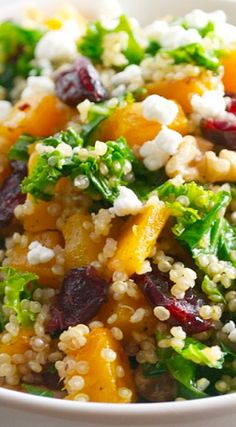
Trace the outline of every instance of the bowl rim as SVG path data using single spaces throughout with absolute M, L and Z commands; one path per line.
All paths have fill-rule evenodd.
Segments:
M 104 423 L 109 422 L 116 417 L 124 416 L 124 425 L 129 424 L 130 420 L 135 416 L 139 417 L 136 423 L 138 425 L 143 425 L 143 420 L 147 421 L 153 419 L 154 416 L 158 415 L 158 421 L 167 420 L 169 421 L 189 419 L 189 416 L 196 416 L 198 420 L 207 418 L 212 415 L 213 417 L 219 416 L 236 406 L 236 394 L 232 394 L 193 400 L 166 402 L 161 402 L 138 404 L 125 404 L 107 403 L 85 402 L 78 402 L 53 398 L 47 398 L 39 396 L 31 395 L 22 392 L 6 389 L 0 386 L 0 404 L 13 409 L 23 410 L 31 413 L 35 413 L 47 415 L 67 419 L 78 419 L 78 414 L 81 419 L 96 418 L 97 421 L 102 420 Z
M 60 399 L 37 396 L 14 390 L 4 388 L 0 386 L 0 404 L 8 408 L 40 414 L 47 415 L 58 418 L 67 419 L 83 419 L 89 420 L 90 418 L 96 420 L 97 422 L 102 421 L 104 425 L 110 425 L 114 417 L 119 417 L 123 425 L 128 425 L 135 415 L 135 425 L 142 426 L 146 423 L 158 415 L 158 423 L 168 419 L 168 421 L 189 420 L 190 416 L 196 416 L 198 420 L 203 419 L 207 419 L 210 415 L 219 416 L 236 406 L 236 393 L 200 399 L 182 401 L 127 404 L 104 403 L 88 402 L 78 402 Z M 10 5 L 19 5 L 19 0 L 10 0 L 7 4 L 4 0 L 0 0 L 1 11 L 0 12 L 0 21 L 1 19 L 1 13 L 5 6 L 7 10 Z M 214 5 L 225 3 L 236 7 L 236 0 L 207 0 Z

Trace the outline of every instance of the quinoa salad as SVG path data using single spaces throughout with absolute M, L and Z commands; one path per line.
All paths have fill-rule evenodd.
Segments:
M 221 395 L 236 392 L 236 47 L 236 27 L 228 23 L 224 12 L 219 10 L 208 13 L 196 9 L 181 17 L 158 17 L 158 9 L 154 14 L 155 21 L 146 27 L 119 11 L 101 11 L 95 21 L 83 16 L 74 5 L 62 6 L 50 16 L 40 9 L 28 8 L 20 21 L 7 20 L 0 23 L 0 386 L 30 394 L 80 402 L 133 403 L 177 401 Z

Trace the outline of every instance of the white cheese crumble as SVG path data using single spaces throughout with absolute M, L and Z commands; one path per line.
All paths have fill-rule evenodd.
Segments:
M 8 115 L 10 112 L 12 108 L 12 104 L 8 101 L 4 100 L 0 100 L 0 121 L 1 121 L 5 120 Z
M 45 95 L 54 93 L 55 89 L 55 85 L 53 81 L 53 80 L 46 76 L 31 76 L 29 77 L 28 77 L 26 86 L 21 95 L 21 99 L 24 99 L 33 97 L 36 95 Z
M 27 255 L 27 260 L 30 265 L 44 264 L 52 260 L 55 256 L 55 254 L 53 250 L 43 246 L 40 242 L 37 241 L 33 241 L 29 246 L 29 251 Z
M 122 96 L 125 92 L 129 91 L 132 92 L 141 87 L 144 85 L 144 82 L 142 74 L 142 69 L 138 65 L 132 64 L 128 66 L 124 69 L 124 70 L 118 73 L 111 77 L 111 85 L 113 89 L 111 93 L 112 93 L 112 96 Z
M 168 125 L 174 121 L 178 113 L 178 107 L 176 103 L 161 96 L 157 95 L 151 95 L 146 98 L 142 103 L 142 107 L 143 113 L 144 118 L 151 121 L 156 121 L 164 125 Z
M 225 22 L 226 22 L 226 17 L 225 12 L 221 10 L 217 10 L 213 12 L 209 13 L 203 12 L 205 11 L 198 9 L 196 9 L 185 15 L 184 20 L 188 26 L 193 28 L 200 29 L 205 28 L 210 21 L 214 24 Z
M 197 30 L 193 29 L 187 29 L 187 30 L 180 26 L 171 26 L 173 27 L 169 27 L 168 31 L 164 31 L 160 36 L 159 41 L 162 47 L 168 49 L 174 49 L 179 47 L 188 45 L 194 43 L 201 43 L 202 39 L 200 35 Z
M 131 80 L 138 78 L 142 76 L 142 71 L 140 67 L 137 65 L 133 64 L 128 66 L 123 71 L 116 74 L 111 78 L 111 83 L 116 86 L 120 85 L 121 84 L 129 84 L 133 81 Z
M 211 91 L 207 91 L 201 96 L 197 94 L 194 94 L 191 99 L 191 104 L 194 112 L 199 114 L 201 116 L 199 117 L 208 118 L 215 118 L 217 117 L 225 111 L 226 107 L 226 100 L 223 95 L 223 92 L 219 90 L 213 90 Z
M 136 195 L 132 190 L 124 186 L 120 186 L 119 191 L 119 195 L 114 202 L 114 206 L 110 210 L 111 212 L 117 216 L 135 215 L 140 212 L 142 208 L 142 204 L 141 202 Z
M 164 21 L 156 21 L 145 29 L 144 30 L 146 36 L 150 38 L 158 41 L 163 48 L 168 49 L 174 49 L 178 47 L 187 45 L 193 43 L 201 43 L 202 39 L 198 31 L 194 28 L 186 29 L 179 25 L 171 25 Z
M 159 133 L 155 139 L 151 141 L 147 141 L 140 149 L 140 154 L 143 158 L 143 162 L 147 169 L 154 171 L 159 169 L 165 165 L 169 159 L 171 155 L 175 154 L 177 152 L 178 148 L 182 141 L 182 135 L 175 131 L 167 128 L 163 128 Z
M 222 40 L 224 44 L 228 49 L 235 48 L 236 38 L 236 26 L 235 26 L 231 24 L 222 22 L 223 23 L 217 23 L 215 26 L 215 32 L 218 37 Z
M 62 63 L 67 61 L 71 61 L 76 58 L 77 53 L 77 49 L 76 44 L 72 36 L 68 32 L 61 30 L 54 31 L 50 31 L 45 34 L 38 43 L 36 47 L 35 52 L 36 59 L 40 60 L 43 59 L 47 59 L 51 62 L 56 63 Z

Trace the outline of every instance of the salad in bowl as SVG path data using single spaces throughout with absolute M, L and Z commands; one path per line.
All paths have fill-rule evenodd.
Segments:
M 236 79 L 236 27 L 228 23 L 222 10 L 209 13 L 197 9 L 181 17 L 167 16 L 143 27 L 134 19 L 122 14 L 113 19 L 101 16 L 95 21 L 87 20 L 76 7 L 66 5 L 50 16 L 37 9 L 29 9 L 21 21 L 5 21 L 0 24 L 0 258 L 0 387 L 37 395 L 84 402 L 131 403 L 166 402 L 215 396 L 236 392 Z

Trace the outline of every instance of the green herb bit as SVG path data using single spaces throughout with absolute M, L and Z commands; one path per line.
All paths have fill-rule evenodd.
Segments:
M 219 72 L 221 64 L 219 59 L 220 51 L 216 50 L 207 49 L 202 45 L 198 43 L 193 43 L 188 45 L 184 46 L 171 50 L 161 50 L 161 52 L 164 52 L 174 59 L 175 64 L 187 63 L 191 63 L 201 67 L 205 68 L 214 72 Z
M 0 24 L 0 61 L 1 65 L 0 74 L 0 85 L 9 90 L 13 88 L 15 77 L 19 76 L 23 77 L 27 77 L 33 70 L 35 74 L 39 74 L 39 69 L 35 68 L 31 62 L 34 56 L 35 47 L 42 36 L 43 32 L 39 30 L 29 29 L 23 27 L 11 21 L 7 21 Z
M 31 145 L 36 141 L 36 138 L 26 134 L 23 134 L 18 140 L 11 148 L 8 156 L 10 160 L 18 160 L 27 162 L 29 158 L 28 148 Z
M 7 307 L 15 311 L 18 323 L 26 326 L 32 323 L 35 319 L 35 314 L 27 309 L 22 308 L 21 302 L 24 298 L 30 300 L 35 289 L 35 285 L 38 278 L 35 274 L 24 272 L 17 271 L 16 269 L 8 267 L 0 267 L 0 272 L 3 276 L 3 280 L 0 283 L 0 296 L 2 316 L 5 318 L 2 309 Z
M 109 34 L 123 32 L 127 33 L 128 39 L 128 44 L 127 48 L 123 52 L 123 53 L 127 59 L 129 64 L 139 64 L 144 56 L 144 49 L 140 45 L 136 39 L 135 35 L 128 19 L 125 15 L 119 17 L 117 25 L 114 29 L 110 30 L 103 27 L 102 23 L 98 21 L 93 22 L 88 25 L 87 31 L 80 41 L 78 47 L 80 52 L 84 55 L 90 58 L 96 62 L 102 62 L 102 57 L 104 50 L 103 43 L 104 45 L 104 37 Z
M 42 388 L 38 387 L 23 383 L 21 386 L 25 392 L 26 391 L 29 394 L 35 395 L 37 396 L 53 398 L 54 396 L 54 392 L 49 390 L 46 390 Z

